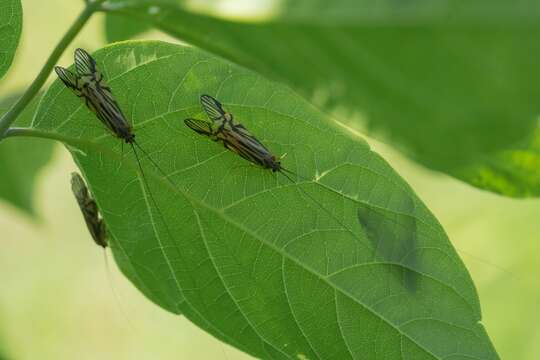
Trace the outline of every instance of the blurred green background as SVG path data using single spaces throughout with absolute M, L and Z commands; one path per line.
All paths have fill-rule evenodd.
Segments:
M 39 219 L 33 219 L 6 203 L 0 201 L 0 280 L 2 287 L 0 298 L 0 345 L 11 359 L 245 359 L 249 357 L 214 339 L 181 317 L 171 315 L 149 302 L 119 273 L 108 254 L 111 272 L 109 279 L 102 252 L 91 240 L 69 187 L 69 174 L 76 168 L 67 151 L 62 146 L 56 145 L 53 160 L 40 174 L 37 180 L 35 203 Z M 486 327 L 502 359 L 540 359 L 540 291 L 537 278 L 540 273 L 540 200 L 514 200 L 483 192 L 450 178 L 419 167 L 385 145 L 369 140 L 372 144 L 409 183 L 441 222 L 469 269 L 479 292 Z M 0 96 L 4 98 L 22 90 L 29 84 L 58 40 L 81 9 L 83 1 L 47 0 L 24 0 L 23 37 L 12 69 L 0 84 Z M 63 65 L 70 64 L 74 47 L 82 47 L 91 50 L 104 46 L 103 19 L 99 14 L 85 28 L 59 62 Z M 177 41 L 157 32 L 149 32 L 144 37 Z

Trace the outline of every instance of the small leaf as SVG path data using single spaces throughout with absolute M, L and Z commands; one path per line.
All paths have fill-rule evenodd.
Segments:
M 35 215 L 34 202 L 34 191 L 39 174 L 43 167 L 48 164 L 52 157 L 54 143 L 48 140 L 33 138 L 8 138 L 0 142 L 0 198 L 4 199 L 20 209 L 31 215 Z M 37 96 L 22 113 L 16 121 L 17 126 L 26 126 L 30 125 L 33 115 L 34 116 L 40 96 Z M 8 109 L 7 104 L 13 103 L 13 99 L 0 101 L 0 116 Z
M 349 0 L 327 1 L 300 0 L 280 2 L 265 22 L 251 23 L 219 19 L 192 13 L 168 1 L 119 1 L 118 11 L 149 22 L 165 32 L 292 86 L 313 103 L 335 114 L 340 122 L 383 139 L 426 166 L 452 175 L 472 166 L 496 153 L 510 151 L 515 144 L 525 141 L 536 127 L 536 117 L 540 111 L 540 87 L 534 85 L 540 81 L 538 34 L 540 30 L 540 8 L 537 2 L 526 0 L 517 3 L 500 0 L 458 2 L 446 1 L 367 1 Z M 536 175 L 528 172 L 508 176 L 507 180 L 516 179 L 517 192 L 498 191 L 510 196 L 529 192 L 517 178 Z M 466 176 L 457 176 L 477 186 L 493 191 L 493 186 Z M 512 165 L 500 164 L 513 172 Z M 472 172 L 484 172 L 481 166 Z
M 300 358 L 351 359 L 498 359 L 482 324 L 478 299 L 472 280 L 436 219 L 408 186 L 362 139 L 353 138 L 286 87 L 195 48 L 159 42 L 122 42 L 96 52 L 95 57 L 120 105 L 133 124 L 139 144 L 166 173 L 168 181 L 143 157 L 142 162 L 149 185 L 160 211 L 153 206 L 131 150 L 100 127 L 97 118 L 58 80 L 48 89 L 32 126 L 35 132 L 64 141 L 81 169 L 105 219 L 111 235 L 110 245 L 122 271 L 146 296 L 170 312 L 182 314 L 213 335 L 258 358 L 273 359 Z M 205 118 L 198 99 L 201 94 L 212 94 L 275 154 L 287 154 L 281 164 L 300 175 L 296 183 L 254 165 L 184 126 L 185 118 Z M 409 238 L 398 250 L 399 256 L 387 245 L 379 250 L 374 244 L 389 237 L 400 243 L 399 233 Z M 401 276 L 405 270 L 411 274 L 410 283 Z
M 0 42 L 1 46 L 0 57 L 0 78 L 2 78 L 9 68 L 13 60 L 17 48 L 21 33 L 22 27 L 22 8 L 20 0 L 0 0 Z

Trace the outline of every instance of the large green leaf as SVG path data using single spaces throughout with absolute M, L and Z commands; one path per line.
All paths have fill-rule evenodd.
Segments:
M 22 28 L 22 8 L 20 0 L 0 0 L 0 42 L 1 46 L 0 55 L 0 79 L 6 73 L 12 62 L 19 40 Z
M 35 210 L 33 204 L 35 183 L 39 173 L 43 168 L 51 159 L 54 143 L 48 140 L 28 138 L 8 138 L 0 142 L 0 197 L 21 209 L 31 215 L 35 215 Z M 31 122 L 37 108 L 39 97 L 37 97 L 22 113 L 16 121 L 16 126 L 28 126 Z M 8 105 L 20 96 L 16 96 L 4 101 L 0 101 L 0 116 L 8 109 Z
M 148 24 L 139 20 L 128 17 L 117 15 L 113 13 L 108 13 L 105 17 L 105 38 L 107 42 L 116 42 L 129 39 L 143 33 L 151 28 Z
M 111 245 L 118 264 L 129 279 L 151 300 L 173 313 L 181 313 L 213 335 L 257 357 L 268 359 L 498 359 L 482 324 L 478 298 L 469 275 L 436 219 L 397 173 L 360 138 L 354 138 L 284 86 L 194 48 L 158 42 L 123 42 L 97 51 L 95 56 L 125 113 L 133 123 L 141 147 L 161 166 L 173 186 L 142 156 L 144 171 L 159 210 L 154 206 L 131 150 L 100 127 L 95 116 L 57 80 L 44 96 L 31 130 L 38 136 L 54 138 L 65 142 L 89 183 L 111 233 Z M 213 95 L 276 154 L 287 154 L 281 164 L 300 175 L 293 184 L 283 176 L 255 166 L 185 126 L 182 119 L 203 116 L 198 97 L 205 92 Z
M 114 10 L 146 21 L 171 34 L 261 73 L 289 84 L 318 106 L 335 113 L 339 121 L 353 127 L 364 129 L 394 145 L 428 167 L 453 174 L 465 168 L 483 167 L 486 158 L 510 148 L 528 138 L 536 126 L 536 117 L 540 112 L 540 88 L 534 85 L 540 81 L 540 68 L 537 63 L 540 53 L 540 15 L 538 2 L 495 0 L 452 1 L 448 0 L 429 1 L 417 0 L 404 2 L 399 0 L 373 1 L 354 0 L 320 1 L 306 0 L 284 1 L 274 17 L 263 23 L 244 23 L 218 19 L 188 12 L 172 1 L 130 1 L 116 0 Z M 491 190 L 495 188 L 490 178 L 480 182 L 468 177 L 459 176 L 474 185 Z M 515 191 L 500 189 L 504 195 L 516 195 Z M 523 183 L 517 182 L 512 185 L 519 188 Z M 539 196 L 540 192 L 535 191 L 529 195 Z

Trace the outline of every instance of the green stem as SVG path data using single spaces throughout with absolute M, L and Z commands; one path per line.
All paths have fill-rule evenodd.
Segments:
M 39 91 L 47 79 L 53 67 L 66 48 L 72 41 L 89 19 L 93 13 L 97 11 L 104 0 L 96 0 L 94 1 L 88 1 L 84 9 L 56 46 L 39 73 L 27 90 L 17 102 L 13 106 L 0 120 L 0 142 L 9 127 Z
M 65 144 L 77 147 L 89 146 L 92 147 L 98 146 L 96 144 L 92 143 L 87 140 L 78 139 L 67 136 L 61 134 L 34 129 L 30 128 L 26 128 L 10 127 L 6 132 L 4 139 L 12 137 L 17 137 L 21 136 L 26 137 L 33 137 L 42 139 L 46 139 L 55 140 Z
M 32 137 L 49 139 L 72 145 L 76 145 L 80 143 L 84 143 L 84 141 L 68 137 L 61 134 L 51 132 L 47 132 L 31 128 L 26 128 L 10 127 L 6 132 L 4 138 L 15 137 L 20 137 L 18 136 L 27 137 Z

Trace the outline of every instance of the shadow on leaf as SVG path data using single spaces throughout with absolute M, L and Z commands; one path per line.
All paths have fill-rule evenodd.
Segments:
M 418 275 L 415 269 L 418 262 L 416 248 L 416 220 L 407 214 L 413 211 L 414 205 L 411 199 L 407 198 L 403 213 L 393 212 L 387 210 L 379 207 L 368 205 L 363 205 L 357 212 L 359 221 L 364 228 L 367 235 L 375 250 L 374 258 L 387 262 L 393 265 L 397 265 L 396 275 L 407 290 L 415 292 L 417 288 Z

